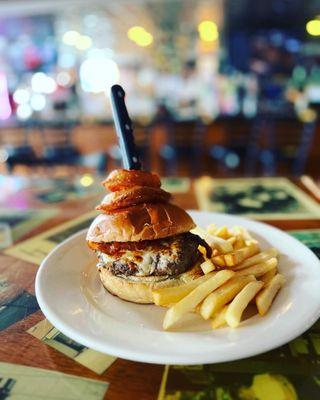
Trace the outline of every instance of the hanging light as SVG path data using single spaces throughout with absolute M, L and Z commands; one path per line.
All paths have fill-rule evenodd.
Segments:
M 145 47 L 151 45 L 153 41 L 153 37 L 152 34 L 147 31 L 141 26 L 133 26 L 128 30 L 127 34 L 128 38 L 134 42 L 138 45 L 142 47 Z
M 306 31 L 307 31 L 309 35 L 314 36 L 320 36 L 320 19 L 314 19 L 309 21 L 308 21 L 306 25 Z
M 198 26 L 198 30 L 201 41 L 202 40 L 206 42 L 212 42 L 217 40 L 219 36 L 219 34 L 217 26 L 215 22 L 207 20 L 201 22 Z

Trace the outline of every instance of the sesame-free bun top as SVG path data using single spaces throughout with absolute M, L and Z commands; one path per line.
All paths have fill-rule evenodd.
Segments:
M 170 203 L 144 203 L 118 210 L 111 213 L 101 214 L 95 218 L 90 227 L 87 234 L 87 240 L 90 247 L 90 242 L 121 242 L 149 240 L 159 239 L 187 232 L 194 228 L 195 224 L 192 219 L 182 208 Z

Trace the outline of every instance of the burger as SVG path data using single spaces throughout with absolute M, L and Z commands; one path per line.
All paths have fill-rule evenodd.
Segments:
M 102 184 L 110 191 L 97 208 L 101 213 L 92 223 L 87 234 L 87 244 L 97 253 L 98 259 L 97 267 L 102 284 L 108 291 L 122 299 L 133 302 L 146 304 L 153 303 L 152 296 L 152 291 L 159 288 L 174 286 L 189 282 L 202 275 L 200 264 L 203 260 L 202 254 L 198 249 L 200 245 L 206 248 L 207 253 L 210 257 L 211 249 L 203 239 L 189 231 L 195 227 L 194 221 L 184 210 L 170 202 L 171 194 L 161 189 L 161 183 L 158 176 L 149 172 L 132 170 L 114 170 Z

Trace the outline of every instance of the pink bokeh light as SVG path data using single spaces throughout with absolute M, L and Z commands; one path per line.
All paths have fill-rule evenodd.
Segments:
M 0 72 L 0 120 L 4 120 L 8 119 L 11 115 L 12 111 L 10 104 L 9 97 L 7 80 L 6 75 L 2 72 Z

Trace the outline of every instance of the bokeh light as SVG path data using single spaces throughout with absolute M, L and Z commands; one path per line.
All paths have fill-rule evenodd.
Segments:
M 46 99 L 44 95 L 40 94 L 33 94 L 31 97 L 30 101 L 30 105 L 33 110 L 36 111 L 41 111 L 45 108 L 46 104 Z
M 16 104 L 24 104 L 29 102 L 30 98 L 30 92 L 28 89 L 22 88 L 18 88 L 13 94 L 13 99 Z
M 153 36 L 141 26 L 133 26 L 128 30 L 127 34 L 128 38 L 134 42 L 138 45 L 142 47 L 145 47 L 151 45 L 153 41 Z
M 61 53 L 58 59 L 58 64 L 63 68 L 73 68 L 76 63 L 76 57 L 74 54 L 70 53 Z
M 75 44 L 76 48 L 79 50 L 85 50 L 89 49 L 92 45 L 92 39 L 88 36 L 84 35 L 80 35 L 82 36 L 79 36 Z
M 6 76 L 4 73 L 0 73 L 0 120 L 4 120 L 8 119 L 11 115 L 12 111 L 9 100 L 8 85 Z
M 306 29 L 308 33 L 312 36 L 320 36 L 320 19 L 315 19 L 308 21 L 306 25 Z
M 22 104 L 18 106 L 16 111 L 18 119 L 24 120 L 29 119 L 33 112 L 32 109 L 29 104 Z
M 72 46 L 76 45 L 77 42 L 80 36 L 79 32 L 72 30 L 65 32 L 62 39 L 65 44 Z
M 0 163 L 5 163 L 7 160 L 9 156 L 8 152 L 6 152 L 8 151 L 4 149 L 0 149 Z
M 65 71 L 60 71 L 62 72 L 59 72 L 56 79 L 57 83 L 61 86 L 67 86 L 69 85 L 71 81 L 71 77 L 69 73 Z
M 119 80 L 119 69 L 116 63 L 112 59 L 104 57 L 102 54 L 94 57 L 88 58 L 84 60 L 80 67 L 80 76 L 81 86 L 83 90 L 87 92 L 98 93 L 104 92 L 110 88 L 114 84 Z
M 54 93 L 57 87 L 56 83 L 53 78 L 49 77 L 45 73 L 41 72 L 36 72 L 32 77 L 31 82 L 32 90 L 37 93 L 42 93 L 49 94 Z
M 85 187 L 88 187 L 92 185 L 94 181 L 93 177 L 89 174 L 87 174 L 83 175 L 80 179 L 80 184 Z
M 212 21 L 206 20 L 208 21 L 202 21 L 198 26 L 198 28 L 200 39 L 206 42 L 212 42 L 217 40 L 219 36 L 217 25 Z

